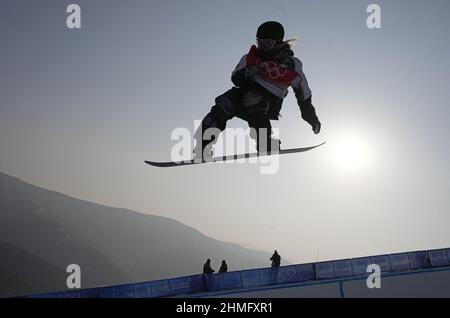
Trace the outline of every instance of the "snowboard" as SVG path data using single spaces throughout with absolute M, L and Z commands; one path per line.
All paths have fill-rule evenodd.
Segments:
M 259 152 L 242 154 L 223 156 L 214 157 L 208 158 L 202 161 L 193 159 L 185 161 L 177 162 L 172 161 L 166 162 L 161 162 L 145 161 L 145 163 L 155 167 L 174 167 L 190 165 L 209 163 L 229 161 L 230 160 L 236 160 L 240 159 L 257 157 L 295 153 L 305 152 L 321 146 L 327 142 L 324 142 L 318 145 L 308 147 L 300 148 L 282 149 L 277 152 Z

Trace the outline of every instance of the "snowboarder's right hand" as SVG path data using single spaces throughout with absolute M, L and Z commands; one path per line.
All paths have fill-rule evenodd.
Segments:
M 252 77 L 258 74 L 259 72 L 259 67 L 256 65 L 253 65 L 246 67 L 245 72 L 245 76 L 247 79 Z

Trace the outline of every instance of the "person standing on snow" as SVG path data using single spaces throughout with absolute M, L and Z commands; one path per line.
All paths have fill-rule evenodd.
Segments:
M 203 267 L 203 274 L 206 275 L 212 274 L 216 271 L 215 270 L 211 268 L 211 260 L 208 258 Z
M 281 257 L 275 249 L 274 253 L 270 259 L 272 261 L 271 266 L 272 267 L 280 267 L 281 259 Z
M 283 41 L 284 35 L 284 28 L 279 22 L 269 21 L 259 26 L 257 33 L 257 46 L 253 45 L 247 54 L 242 57 L 232 74 L 231 80 L 235 86 L 215 99 L 215 105 L 202 121 L 194 136 L 197 145 L 193 148 L 194 157 L 203 159 L 212 156 L 212 147 L 216 139 L 216 135 L 209 138 L 203 134 L 208 128 L 215 128 L 223 132 L 229 119 L 237 117 L 247 121 L 251 129 L 251 138 L 255 140 L 258 152 L 265 152 L 276 151 L 280 149 L 280 141 L 271 137 L 272 132 L 270 120 L 278 120 L 283 100 L 287 95 L 289 86 L 293 88 L 301 113 L 302 118 L 311 125 L 314 133 L 318 134 L 321 129 L 321 124 L 312 105 L 312 94 L 302 68 L 302 62 L 294 56 L 288 41 Z
M 219 273 L 226 273 L 228 271 L 228 267 L 225 260 L 222 260 L 222 262 L 221 266 L 219 270 Z

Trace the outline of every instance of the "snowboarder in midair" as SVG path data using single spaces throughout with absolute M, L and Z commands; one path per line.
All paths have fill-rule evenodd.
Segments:
M 288 41 L 284 41 L 284 28 L 279 22 L 269 21 L 259 26 L 256 36 L 257 40 L 257 46 L 253 45 L 247 54 L 242 57 L 232 74 L 231 80 L 235 86 L 215 99 L 215 105 L 202 121 L 194 136 L 196 143 L 194 150 L 194 158 L 204 158 L 212 156 L 212 146 L 216 140 L 216 134 L 209 137 L 203 134 L 210 128 L 215 128 L 222 132 L 225 128 L 228 120 L 237 117 L 247 121 L 251 129 L 250 135 L 256 142 L 258 152 L 280 150 L 280 142 L 272 137 L 272 132 L 270 120 L 278 120 L 283 100 L 287 95 L 289 86 L 293 88 L 301 113 L 302 118 L 311 125 L 314 133 L 318 134 L 321 128 L 321 124 L 312 105 L 312 94 L 302 68 L 302 63 L 294 54 Z

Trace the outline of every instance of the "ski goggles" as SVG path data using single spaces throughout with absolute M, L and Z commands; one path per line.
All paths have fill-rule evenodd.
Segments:
M 270 50 L 274 48 L 277 42 L 276 40 L 272 39 L 265 39 L 257 38 L 257 45 L 258 49 L 265 51 L 266 51 Z

